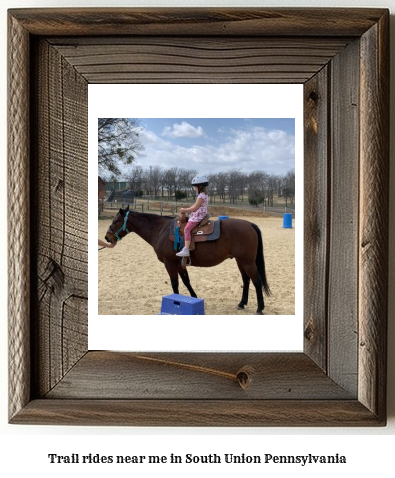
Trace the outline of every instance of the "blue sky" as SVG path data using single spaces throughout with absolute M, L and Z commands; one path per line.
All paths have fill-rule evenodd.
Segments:
M 263 170 L 268 173 L 282 175 L 295 168 L 295 120 L 291 118 L 216 119 L 188 118 L 154 119 L 140 118 L 140 124 L 143 128 L 141 138 L 145 147 L 144 157 L 137 159 L 137 163 L 145 169 L 159 164 L 164 170 L 175 166 L 195 170 L 202 174 L 212 174 L 236 169 L 246 173 L 256 170 Z

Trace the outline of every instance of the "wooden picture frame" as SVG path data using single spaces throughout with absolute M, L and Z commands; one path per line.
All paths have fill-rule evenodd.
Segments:
M 386 340 L 388 268 L 389 76 L 389 14 L 387 9 L 120 9 L 15 9 L 9 11 L 9 237 L 9 421 L 16 424 L 174 426 L 383 426 L 386 422 Z M 304 353 L 158 353 L 142 354 L 87 350 L 87 84 L 117 82 L 172 83 L 304 83 L 305 132 Z

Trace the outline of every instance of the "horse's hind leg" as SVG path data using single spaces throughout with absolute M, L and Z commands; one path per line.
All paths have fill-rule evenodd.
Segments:
M 244 309 L 244 305 L 245 307 L 248 303 L 249 287 L 250 282 L 250 278 L 246 272 L 245 271 L 242 265 L 239 261 L 236 260 L 237 264 L 242 276 L 243 284 L 243 291 L 241 300 L 237 307 L 239 308 L 237 309 Z
M 178 268 L 178 272 L 184 284 L 187 288 L 191 296 L 196 298 L 197 296 L 190 283 L 189 275 L 187 270 L 179 265 Z
M 257 300 L 257 308 L 256 315 L 262 315 L 265 306 L 264 303 L 262 283 L 256 266 L 255 264 L 247 265 L 244 264 L 243 267 L 245 271 L 251 279 L 254 285 L 256 290 Z

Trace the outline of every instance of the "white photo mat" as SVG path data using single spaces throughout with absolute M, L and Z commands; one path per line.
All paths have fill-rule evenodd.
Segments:
M 88 285 L 89 300 L 88 305 L 88 345 L 90 350 L 181 352 L 186 351 L 248 352 L 279 351 L 302 351 L 303 347 L 303 139 L 303 85 L 265 85 L 171 84 L 101 85 L 89 84 L 88 89 L 89 166 L 88 171 L 89 192 Z M 97 153 L 98 149 L 97 125 L 99 117 L 166 118 L 295 118 L 295 165 L 296 187 L 295 268 L 295 315 L 277 316 L 234 315 L 220 316 L 180 316 L 98 315 L 98 258 L 97 233 Z M 158 260 L 158 268 L 164 266 Z M 172 293 L 170 285 L 168 294 Z

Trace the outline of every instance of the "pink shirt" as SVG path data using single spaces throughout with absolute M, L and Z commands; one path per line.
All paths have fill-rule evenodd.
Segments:
M 203 202 L 201 206 L 195 211 L 189 214 L 189 221 L 196 222 L 200 222 L 208 213 L 208 195 L 202 192 L 197 197 L 203 199 Z

